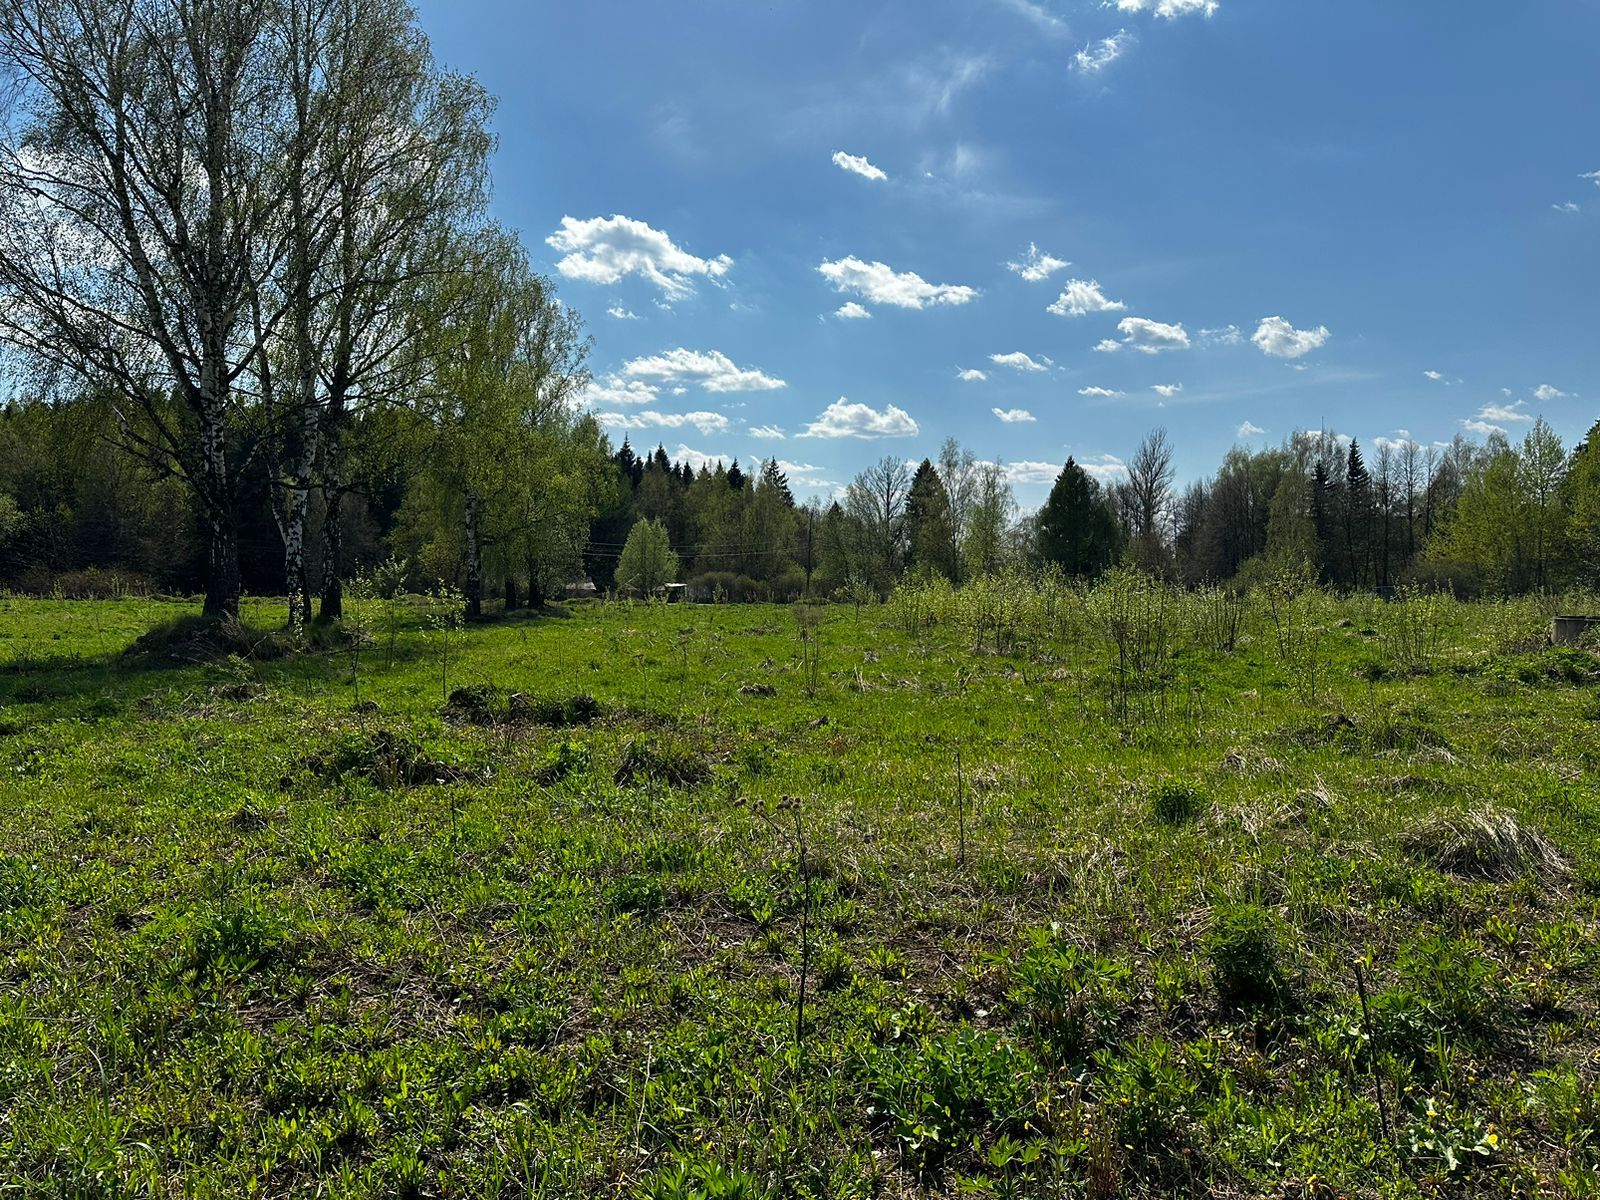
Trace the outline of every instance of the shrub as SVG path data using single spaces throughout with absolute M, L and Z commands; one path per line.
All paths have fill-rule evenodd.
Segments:
M 1205 946 L 1219 996 L 1225 1005 L 1235 1008 L 1270 1008 L 1282 1002 L 1287 990 L 1280 954 L 1280 922 L 1270 910 L 1252 903 L 1237 903 L 1214 908 Z
M 562 741 L 534 774 L 534 781 L 542 787 L 552 787 L 574 774 L 580 774 L 588 770 L 591 764 L 591 753 L 585 744 L 569 741 Z
M 1056 1062 L 1070 1062 L 1098 1043 L 1114 1028 L 1128 1000 L 1127 988 L 1128 970 L 1120 964 L 1094 956 L 1061 939 L 1056 930 L 1035 933 L 1032 944 L 1016 967 L 1008 998 L 1025 1009 L 1032 1036 L 1042 1052 Z
M 1170 825 L 1178 825 L 1193 820 L 1204 807 L 1204 797 L 1198 790 L 1189 785 L 1173 781 L 1158 783 L 1151 791 L 1150 798 L 1152 813 L 1159 822 Z
M 1421 822 L 1407 833 L 1402 841 L 1406 851 L 1440 869 L 1466 877 L 1502 881 L 1528 877 L 1550 880 L 1568 875 L 1570 868 L 1560 853 L 1542 834 L 1523 825 L 1515 815 L 1488 806 L 1474 810 L 1439 813 Z

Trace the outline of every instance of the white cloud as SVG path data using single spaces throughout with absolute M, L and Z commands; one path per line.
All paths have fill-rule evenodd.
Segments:
M 670 456 L 673 462 L 687 464 L 691 470 L 697 473 L 703 468 L 713 468 L 719 463 L 726 461 L 726 456 L 698 451 L 680 443 L 676 452 Z
M 1507 432 L 1504 428 L 1480 419 L 1464 419 L 1461 424 L 1467 431 L 1487 436 L 1496 433 L 1503 434 Z
M 1120 30 L 1114 34 L 1087 45 L 1074 56 L 1074 66 L 1078 71 L 1088 74 L 1099 73 L 1122 56 L 1137 39 L 1128 30 Z
M 1036 244 L 1030 243 L 1027 253 L 1021 260 L 1005 264 L 1008 269 L 1030 282 L 1038 282 L 1046 280 L 1053 274 L 1070 266 L 1069 262 L 1040 251 Z
M 832 157 L 832 162 L 841 169 L 873 181 L 884 181 L 888 179 L 887 173 L 870 162 L 867 158 L 849 154 L 843 151 L 836 151 Z
M 1569 394 L 1549 384 L 1541 384 L 1534 392 L 1535 398 L 1542 402 L 1549 402 L 1557 399 L 1568 398 Z
M 853 293 L 871 302 L 918 310 L 935 305 L 962 305 L 974 299 L 978 293 L 971 287 L 946 284 L 930 284 L 915 273 L 898 273 L 882 262 L 867 263 L 852 256 L 841 260 L 823 262 L 817 269 L 840 293 Z
M 1210 345 L 1237 346 L 1243 343 L 1243 332 L 1235 325 L 1231 324 L 1223 327 L 1212 329 L 1200 329 L 1199 334 L 1203 344 Z
M 1398 431 L 1401 435 L 1398 439 L 1385 436 L 1379 436 L 1372 439 L 1373 445 L 1381 451 L 1386 449 L 1392 452 L 1399 452 L 1418 445 L 1410 439 L 1407 431 Z
M 1115 479 L 1128 473 L 1126 465 L 1120 458 L 1113 455 L 1107 454 L 1087 459 L 1078 460 L 1078 465 L 1089 475 L 1103 482 Z
M 1240 438 L 1250 438 L 1259 436 L 1264 434 L 1268 431 L 1246 419 L 1237 429 L 1237 436 Z
M 1572 200 L 1557 204 L 1552 204 L 1552 208 L 1557 211 L 1563 213 L 1574 214 L 1581 211 L 1581 206 Z
M 993 408 L 992 411 L 997 418 L 1004 423 L 1010 424 L 1015 423 L 1033 423 L 1036 419 L 1028 410 L 1018 409 L 1003 410 L 999 408 Z
M 636 314 L 619 305 L 610 307 L 607 311 L 607 315 L 615 319 L 622 320 L 638 320 Z
M 1108 299 L 1103 293 L 1098 281 L 1073 279 L 1069 281 L 1057 300 L 1047 307 L 1047 311 L 1060 316 L 1080 316 L 1096 312 L 1125 311 L 1125 303 Z
M 987 373 L 978 369 L 961 369 L 958 374 L 958 379 L 964 382 L 977 382 L 986 381 L 988 377 Z
M 785 433 L 781 428 L 770 425 L 750 426 L 747 431 L 750 436 L 764 440 L 785 440 Z
M 1118 329 L 1123 335 L 1123 344 L 1146 354 L 1155 354 L 1165 351 L 1188 349 L 1191 343 L 1187 333 L 1181 324 L 1166 324 L 1138 317 L 1128 317 L 1119 322 Z
M 687 413 L 669 414 L 646 410 L 635 414 L 613 413 L 599 413 L 596 418 L 604 424 L 627 430 L 655 428 L 680 429 L 693 426 L 703 434 L 724 432 L 730 428 L 730 422 L 724 414 L 703 411 Z
M 623 405 L 650 404 L 658 399 L 659 389 L 638 379 L 624 379 L 612 373 L 601 380 L 592 380 L 576 399 L 576 404 L 581 407 L 593 407 Z
M 827 408 L 806 430 L 802 437 L 867 439 L 916 436 L 920 431 L 918 424 L 907 412 L 891 404 L 880 412 L 863 403 L 853 403 L 842 397 Z
M 1122 348 L 1122 344 L 1112 339 L 1102 339 L 1094 348 L 1095 352 L 1102 353 L 1114 353 L 1119 352 Z
M 691 295 L 695 276 L 719 281 L 734 264 L 726 254 L 710 260 L 698 257 L 677 246 L 667 234 L 644 223 L 621 215 L 581 220 L 564 215 L 561 229 L 546 239 L 547 244 L 565 255 L 556 266 L 563 277 L 590 283 L 610 285 L 631 274 L 641 275 L 659 288 L 669 301 Z
M 1323 346 L 1330 337 L 1329 329 L 1322 325 L 1315 329 L 1299 330 L 1281 316 L 1263 318 L 1251 340 L 1265 355 L 1287 359 L 1297 359 Z
M 1215 14 L 1220 7 L 1219 0 L 1114 0 L 1114 6 L 1118 11 L 1134 13 L 1153 11 L 1155 15 L 1170 20 L 1187 14 L 1198 14 L 1209 17 Z M 1112 6 L 1112 0 L 1108 0 L 1107 6 Z
M 1435 370 L 1428 370 L 1424 372 L 1426 378 L 1432 381 L 1437 382 L 1443 381 L 1445 377 L 1442 373 Z
M 1493 422 L 1499 421 L 1522 422 L 1530 421 L 1534 418 L 1524 410 L 1526 402 L 1520 400 L 1510 405 L 1495 404 L 1491 403 L 1483 406 L 1476 416 L 1478 420 Z
M 863 320 L 872 318 L 872 312 L 856 301 L 850 301 L 839 308 L 834 315 L 838 320 Z
M 758 370 L 739 368 L 726 355 L 716 351 L 702 352 L 679 348 L 657 355 L 635 359 L 624 365 L 623 373 L 630 378 L 655 381 L 661 383 L 698 383 L 707 391 L 717 393 L 775 390 L 787 387 L 785 381 L 768 376 Z
M 1010 367 L 1023 372 L 1044 372 L 1052 361 L 1046 358 L 1042 361 L 1037 361 L 1025 352 L 1018 351 L 1009 353 L 989 355 L 990 361 L 999 366 Z
M 1114 390 L 1098 386 L 1087 386 L 1078 390 L 1078 394 L 1084 397 L 1114 399 L 1125 397 L 1126 393 L 1122 391 Z
M 1592 181 L 1598 187 L 1600 187 L 1600 170 L 1581 174 L 1577 178 Z
M 834 481 L 821 477 L 826 468 L 812 464 L 796 463 L 779 460 L 778 467 L 792 485 L 816 488 L 837 489 L 839 485 Z
M 1185 389 L 1182 383 L 1167 385 L 1154 385 L 1153 390 L 1164 398 L 1170 399 L 1182 392 Z
M 1007 480 L 1015 484 L 1051 484 L 1059 475 L 1062 469 L 1062 464 L 1036 461 L 1023 461 L 1005 464 L 1004 470 Z

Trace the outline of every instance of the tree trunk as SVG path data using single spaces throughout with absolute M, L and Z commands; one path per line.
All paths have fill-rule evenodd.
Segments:
M 201 491 L 207 526 L 207 582 L 203 611 L 207 616 L 238 617 L 240 602 L 240 585 L 237 524 L 227 460 L 225 422 L 227 398 L 218 378 L 221 371 L 216 358 L 202 367 L 202 399 L 199 406 L 202 479 Z
M 482 616 L 481 550 L 478 534 L 478 497 L 470 490 L 466 494 L 465 515 L 466 569 L 465 588 L 465 613 L 468 619 L 476 619 Z
M 319 421 L 314 405 L 308 404 L 303 411 L 301 439 L 293 469 L 284 530 L 285 552 L 285 577 L 289 608 L 288 623 L 292 630 L 301 628 L 311 620 L 312 598 L 306 552 L 306 533 L 315 459 Z
M 342 539 L 343 455 L 338 429 L 331 429 L 324 443 L 324 463 L 322 489 L 324 494 L 322 591 L 319 616 L 323 621 L 342 618 Z
M 537 610 L 544 606 L 546 598 L 540 582 L 540 577 L 537 563 L 530 559 L 527 564 L 528 586 L 528 605 L 530 609 Z
M 515 610 L 518 606 L 518 597 L 516 581 L 508 576 L 504 583 L 505 609 L 508 612 Z

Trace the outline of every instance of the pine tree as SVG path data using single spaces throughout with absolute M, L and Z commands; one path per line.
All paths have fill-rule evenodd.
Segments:
M 1118 538 L 1115 518 L 1098 483 L 1069 456 L 1037 518 L 1038 540 L 1037 552 L 1042 561 L 1059 566 L 1067 574 L 1080 577 L 1096 575 L 1109 566 L 1116 556 Z

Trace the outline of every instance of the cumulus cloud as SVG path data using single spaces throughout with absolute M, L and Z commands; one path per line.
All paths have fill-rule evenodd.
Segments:
M 1166 324 L 1139 317 L 1128 317 L 1119 322 L 1118 331 L 1123 334 L 1123 344 L 1140 352 L 1153 355 L 1166 351 L 1181 350 L 1190 348 L 1190 339 L 1182 324 Z
M 1238 438 L 1249 438 L 1259 436 L 1264 434 L 1268 431 L 1246 419 L 1238 428 L 1237 433 Z
M 789 462 L 784 460 L 779 460 L 778 467 L 792 485 L 823 489 L 836 489 L 840 486 L 834 481 L 822 477 L 826 468 L 811 464 Z
M 1125 311 L 1125 303 L 1108 299 L 1103 293 L 1098 281 L 1073 279 L 1066 286 L 1056 301 L 1047 307 L 1047 311 L 1060 316 L 1080 316 L 1098 312 Z
M 1164 398 L 1172 398 L 1180 393 L 1184 390 L 1184 386 L 1181 382 L 1177 384 L 1163 385 L 1154 385 L 1153 390 Z
M 1052 483 L 1058 476 L 1062 469 L 1061 464 L 1037 461 L 1022 461 L 1004 465 L 1004 472 L 1008 481 L 1015 484 L 1043 484 Z
M 1503 434 L 1507 432 L 1504 428 L 1493 424 L 1481 419 L 1463 419 L 1462 424 L 1467 431 L 1487 436 L 1491 434 Z
M 1030 243 L 1028 250 L 1021 260 L 1005 264 L 1008 269 L 1030 282 L 1038 282 L 1046 280 L 1053 274 L 1070 266 L 1070 262 L 1040 251 L 1036 244 Z
M 823 262 L 817 269 L 840 293 L 853 293 L 870 302 L 918 310 L 931 306 L 964 304 L 977 297 L 977 290 L 967 286 L 946 284 L 931 284 L 915 273 L 898 273 L 882 262 L 865 262 L 853 256 L 841 260 Z
M 1443 381 L 1445 377 L 1442 373 L 1435 370 L 1426 370 L 1424 374 L 1426 378 L 1432 381 L 1437 382 Z
M 964 382 L 977 382 L 986 381 L 988 377 L 987 373 L 978 369 L 963 369 L 958 372 L 958 379 Z
M 1042 372 L 1047 370 L 1048 365 L 1053 365 L 1047 357 L 1042 362 L 1034 359 L 1025 352 L 1018 352 L 990 354 L 990 361 L 999 366 L 1010 367 L 1023 372 Z
M 675 462 L 687 464 L 692 471 L 697 473 L 704 468 L 713 468 L 726 460 L 726 455 L 702 452 L 691 448 L 681 442 L 670 458 Z
M 747 431 L 750 436 L 764 440 L 785 440 L 785 433 L 781 428 L 769 425 L 750 426 Z
M 863 320 L 872 318 L 872 312 L 856 301 L 850 301 L 839 308 L 834 315 L 838 320 Z
M 1381 451 L 1386 450 L 1393 452 L 1399 452 L 1419 445 L 1410 439 L 1408 431 L 1397 431 L 1401 436 L 1397 438 L 1378 436 L 1373 439 L 1373 445 Z
M 1114 399 L 1125 397 L 1126 393 L 1122 391 L 1109 389 L 1098 386 L 1087 386 L 1079 389 L 1078 394 L 1083 397 Z
M 621 306 L 612 306 L 607 311 L 608 316 L 620 320 L 638 320 L 636 314 Z
M 1325 326 L 1304 330 L 1296 329 L 1291 323 L 1280 316 L 1263 318 L 1251 340 L 1265 355 L 1287 359 L 1297 359 L 1323 346 L 1331 335 Z
M 1003 410 L 997 407 L 991 410 L 997 418 L 1004 423 L 1010 424 L 1015 423 L 1034 423 L 1036 419 L 1029 411 L 1022 409 Z
M 1197 14 L 1209 17 L 1215 14 L 1220 7 L 1219 0 L 1114 0 L 1114 6 L 1119 11 L 1133 13 L 1153 11 L 1156 16 L 1170 20 L 1184 15 Z
M 1569 394 L 1547 383 L 1539 386 L 1534 393 L 1535 398 L 1542 402 L 1548 402 L 1558 399 L 1568 398 Z
M 611 374 L 602 379 L 592 380 L 575 400 L 580 407 L 597 407 L 623 405 L 650 404 L 658 399 L 659 389 L 638 379 L 627 379 Z
M 1106 454 L 1078 460 L 1078 465 L 1089 475 L 1103 482 L 1116 479 L 1127 474 L 1127 465 L 1115 455 Z
M 853 403 L 842 397 L 826 408 L 801 436 L 833 439 L 846 438 L 869 439 L 916 436 L 920 431 L 918 424 L 907 412 L 891 404 L 880 412 L 863 403 Z
M 624 365 L 623 372 L 627 377 L 665 384 L 697 383 L 709 392 L 722 393 L 781 389 L 787 386 L 785 381 L 771 377 L 758 370 L 739 368 L 724 354 L 718 351 L 702 352 L 679 348 L 657 355 L 635 359 Z
M 668 414 L 647 410 L 635 414 L 613 413 L 600 413 L 597 418 L 604 424 L 627 430 L 655 428 L 678 429 L 692 426 L 704 434 L 726 431 L 731 426 L 728 418 L 720 413 L 702 411 L 698 412 Z
M 1112 339 L 1102 339 L 1094 348 L 1095 352 L 1102 353 L 1114 353 L 1119 352 L 1122 348 L 1122 344 Z
M 832 162 L 841 169 L 873 181 L 884 181 L 888 179 L 887 173 L 873 164 L 865 157 L 852 155 L 842 151 L 836 151 L 832 157 Z
M 1476 419 L 1480 421 L 1496 422 L 1500 421 L 1519 422 L 1531 421 L 1533 417 L 1525 411 L 1525 401 L 1519 400 L 1510 405 L 1494 404 L 1485 404 L 1476 415 Z
M 565 256 L 557 264 L 557 270 L 565 278 L 608 286 L 633 273 L 642 276 L 658 287 L 669 301 L 683 298 L 693 292 L 693 278 L 702 277 L 715 281 L 723 278 L 734 263 L 726 254 L 713 259 L 700 258 L 677 246 L 667 234 L 640 221 L 619 215 L 581 220 L 564 215 L 561 228 L 546 239 L 547 244 Z
M 1087 45 L 1074 55 L 1074 66 L 1078 71 L 1088 74 L 1097 74 L 1120 58 L 1136 40 L 1128 30 L 1120 30 L 1114 34 Z

